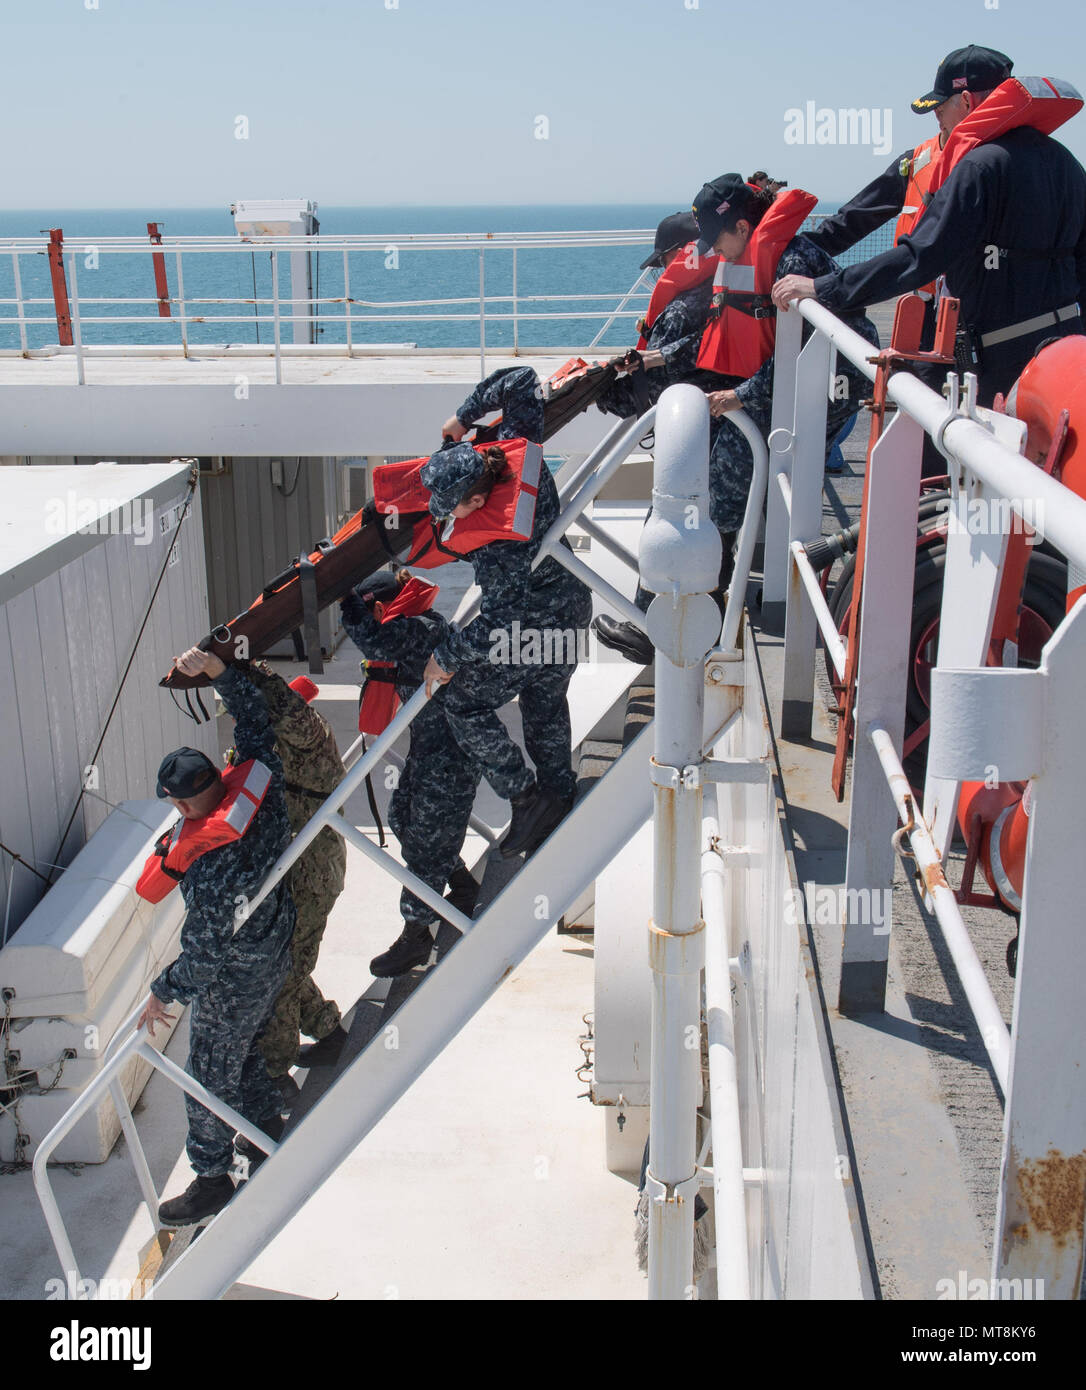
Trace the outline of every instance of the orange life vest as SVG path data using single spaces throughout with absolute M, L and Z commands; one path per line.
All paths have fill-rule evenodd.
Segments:
M 492 542 L 502 540 L 527 540 L 531 538 L 543 460 L 542 446 L 523 439 L 511 439 L 473 446 L 482 457 L 489 448 L 498 447 L 505 453 L 509 476 L 494 484 L 484 506 L 462 519 L 455 519 L 441 526 L 427 517 L 415 524 L 411 555 L 402 563 L 427 569 L 467 557 L 473 551 Z M 377 466 L 373 475 L 375 505 L 379 512 L 418 513 L 427 509 L 431 494 L 420 479 L 422 467 L 429 461 L 428 457 Z
M 252 759 L 223 771 L 222 778 L 228 792 L 212 813 L 199 819 L 182 819 L 160 837 L 147 861 L 136 887 L 137 894 L 151 903 L 161 902 L 183 879 L 187 871 L 196 860 L 209 851 L 242 838 L 251 827 L 254 816 L 265 798 L 271 777 L 271 770 L 258 760 Z
M 713 305 L 716 312 L 703 333 L 696 366 L 719 374 L 747 379 L 756 372 L 774 351 L 776 314 L 769 298 L 779 257 L 817 202 L 816 196 L 799 189 L 781 191 L 754 230 L 739 261 L 721 261 L 715 273 Z
M 375 735 L 386 729 L 399 708 L 400 700 L 395 688 L 396 662 L 366 660 L 366 679 L 360 696 L 358 726 L 360 733 Z M 382 625 L 399 616 L 417 616 L 431 607 L 438 593 L 438 586 L 414 576 L 404 584 L 396 598 L 385 605 L 380 621 Z
M 933 161 L 920 206 L 904 231 L 913 233 L 925 209 L 961 159 L 972 150 L 1014 129 L 1027 126 L 1049 135 L 1077 113 L 1083 106 L 1083 99 L 1071 84 L 1061 80 L 1038 77 L 1008 78 L 1001 84 L 951 132 L 944 147 Z M 899 222 L 898 235 L 904 234 Z
M 695 241 L 691 241 L 675 257 L 655 284 L 645 316 L 638 324 L 640 335 L 637 344 L 638 351 L 647 348 L 647 338 L 660 315 L 677 295 L 702 283 L 715 273 L 719 259 L 716 255 L 697 256 Z
M 915 147 L 912 156 L 902 161 L 901 172 L 907 176 L 907 182 L 903 206 L 895 227 L 894 238 L 895 245 L 908 233 L 917 215 L 923 207 L 937 158 L 940 153 L 940 136 L 937 135 Z M 920 287 L 917 293 L 924 295 L 935 295 L 936 285 L 934 281 Z

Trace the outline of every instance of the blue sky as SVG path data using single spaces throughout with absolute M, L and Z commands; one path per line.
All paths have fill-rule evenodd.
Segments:
M 1065 77 L 1086 92 L 1086 7 L 1081 0 L 919 0 L 904 6 L 877 0 L 774 0 L 742 6 L 734 0 L 139 0 L 24 0 L 0 0 L 6 128 L 0 156 L 4 205 L 10 208 L 217 206 L 244 197 L 306 196 L 331 205 L 607 203 L 688 203 L 703 181 L 724 171 L 763 168 L 830 201 L 846 198 L 907 147 L 935 131 L 934 117 L 913 116 L 907 102 L 929 90 L 939 58 L 969 41 L 1001 49 L 1015 59 L 1015 72 Z M 805 110 L 863 108 L 877 114 L 867 143 L 788 144 L 789 110 Z M 1086 162 L 1085 112 L 1058 136 Z

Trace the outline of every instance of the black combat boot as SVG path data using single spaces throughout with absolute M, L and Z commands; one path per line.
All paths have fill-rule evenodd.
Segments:
M 508 859 L 520 854 L 530 854 L 542 844 L 562 819 L 566 811 L 565 802 L 534 785 L 525 792 L 511 800 L 513 812 L 509 829 L 499 847 L 502 857 Z
M 335 1065 L 349 1036 L 340 1023 L 330 1033 L 313 1043 L 300 1048 L 298 1056 L 298 1065 L 303 1068 Z
M 594 620 L 592 625 L 602 643 L 628 659 L 640 665 L 649 665 L 654 661 L 655 649 L 648 636 L 630 622 L 621 622 L 609 615 L 601 615 Z
M 241 1174 L 246 1178 L 250 1177 L 269 1155 L 240 1134 L 235 1137 L 234 1146 L 235 1152 L 246 1161 L 241 1167 Z M 263 1120 L 259 1126 L 275 1143 L 280 1140 L 284 1131 L 286 1121 L 282 1115 L 276 1115 Z
M 203 1223 L 221 1211 L 233 1197 L 235 1190 L 234 1184 L 229 1174 L 208 1177 L 198 1176 L 181 1195 L 162 1203 L 159 1208 L 158 1217 L 160 1227 L 176 1228 Z
M 471 916 L 478 898 L 480 885 L 462 862 L 452 872 L 448 880 L 449 892 L 445 895 L 447 900 L 467 916 Z
M 401 934 L 387 951 L 371 960 L 369 968 L 374 978 L 392 978 L 405 973 L 415 967 L 424 965 L 429 961 L 434 944 L 430 924 L 417 925 L 405 925 Z

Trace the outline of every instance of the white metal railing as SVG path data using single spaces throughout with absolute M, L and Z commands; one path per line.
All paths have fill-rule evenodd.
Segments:
M 130 1014 L 105 1051 L 101 1070 L 75 1103 L 41 1141 L 32 1164 L 35 1187 L 63 1269 L 71 1272 L 79 1288 L 79 1270 L 49 1179 L 47 1163 L 59 1143 L 85 1113 L 109 1091 L 115 1103 L 152 1224 L 157 1226 L 157 1194 L 120 1080 L 123 1069 L 134 1056 L 140 1056 L 265 1151 L 271 1154 L 276 1144 L 156 1050 L 141 1029 L 135 1028 L 139 1007 Z M 347 802 L 427 703 L 425 687 L 420 687 L 387 727 L 356 760 L 353 744 L 343 761 L 351 763 L 345 777 L 279 857 L 248 907 L 249 915 L 261 905 L 326 825 L 331 826 L 378 866 L 402 884 L 467 937 L 478 924 L 397 861 L 374 846 L 342 813 Z M 570 524 L 584 525 L 582 513 L 654 423 L 655 406 L 638 420 L 618 421 L 559 491 L 563 509 L 535 558 L 533 569 L 550 556 L 560 561 L 611 601 L 628 602 L 560 543 Z M 488 843 L 494 844 L 494 832 L 483 826 Z M 638 625 L 644 625 L 644 615 L 633 609 Z M 469 622 L 478 604 L 462 616 Z
M 1086 602 L 1080 602 L 1046 645 L 1038 672 L 984 667 L 1012 515 L 1055 545 L 1080 571 L 1086 564 L 1086 501 L 1022 457 L 1025 429 L 1020 422 L 976 408 L 976 378 L 948 375 L 949 402 L 908 373 L 898 372 L 888 382 L 888 398 L 899 408 L 870 455 L 847 862 L 840 1009 L 851 1014 L 883 1010 L 891 927 L 872 907 L 878 894 L 887 903 L 902 839 L 908 839 L 921 891 L 943 934 L 1005 1100 L 1005 1132 L 992 1279 L 1040 1278 L 1047 1297 L 1077 1297 L 1083 1258 L 1083 1214 L 1061 1223 L 1055 1189 L 1041 1193 L 1039 1171 L 1086 1148 L 1086 1107 L 1076 1103 L 1086 1059 L 1086 1026 L 1074 996 L 1086 967 L 1086 948 L 1078 919 L 1080 869 L 1065 836 L 1080 816 L 1086 753 L 1078 729 L 1086 656 Z M 804 739 L 811 734 L 817 628 L 839 673 L 847 655 L 804 549 L 820 536 L 827 388 L 835 351 L 873 381 L 872 346 L 811 299 L 778 318 L 772 474 L 766 532 L 765 592 L 768 603 L 785 607 L 783 734 Z M 962 780 L 987 778 L 994 768 L 999 781 L 1031 779 L 1033 792 L 1022 907 L 1013 1028 L 1005 1024 L 944 872 Z M 980 536 L 950 518 L 937 665 L 933 668 L 928 772 L 922 811 L 901 767 L 921 456 L 925 434 L 947 458 L 953 497 L 988 503 L 992 525 Z M 815 330 L 800 351 L 802 320 Z
M 652 230 L 620 229 L 599 231 L 266 237 L 166 236 L 159 243 L 140 237 L 65 238 L 61 246 L 67 285 L 48 294 L 26 292 L 20 261 L 31 256 L 36 271 L 51 247 L 48 238 L 0 238 L 0 263 L 11 257 L 14 295 L 0 298 L 0 328 L 18 329 L 19 347 L 0 347 L 0 355 L 75 355 L 80 384 L 86 355 L 189 355 L 196 325 L 202 336 L 221 328 L 228 341 L 198 343 L 201 355 L 290 355 L 352 356 L 416 348 L 416 343 L 366 343 L 361 336 L 374 328 L 444 325 L 463 330 L 478 323 L 478 346 L 485 375 L 488 324 L 509 327 L 512 343 L 488 346 L 520 352 L 523 326 L 535 324 L 600 324 L 589 346 L 595 348 L 614 324 L 638 320 L 648 302 L 645 271 L 625 293 L 521 292 L 517 256 L 525 252 L 641 249 L 652 240 Z M 356 282 L 374 270 L 375 257 L 387 268 L 391 253 L 415 255 L 469 252 L 478 257 L 478 294 L 416 298 L 368 297 L 352 289 L 352 255 Z M 146 265 L 147 292 L 89 294 L 79 288 L 80 264 L 86 273 L 132 257 L 172 269 L 174 291 L 161 296 Z M 252 294 L 222 294 L 212 281 L 240 256 L 253 270 Z M 325 283 L 333 279 L 331 293 L 292 283 L 301 253 L 319 256 L 324 252 Z M 512 293 L 487 290 L 486 256 L 511 256 Z M 269 255 L 271 293 L 258 293 L 256 253 Z M 280 257 L 293 257 L 288 294 L 280 289 Z M 116 342 L 106 330 L 132 329 L 131 337 L 144 341 Z M 68 344 L 60 322 L 70 312 L 72 336 Z M 294 343 L 281 342 L 284 321 L 294 330 Z M 260 343 L 261 326 L 272 329 L 272 342 Z M 192 286 L 194 265 L 200 271 L 201 289 Z M 43 330 L 56 330 L 60 341 L 47 341 Z M 200 268 L 208 255 L 227 259 Z M 186 264 L 190 271 L 190 291 L 185 290 Z M 457 351 L 471 347 L 466 338 Z

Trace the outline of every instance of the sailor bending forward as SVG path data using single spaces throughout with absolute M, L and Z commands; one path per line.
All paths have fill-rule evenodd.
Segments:
M 161 873 L 170 889 L 178 879 L 188 913 L 181 932 L 181 955 L 154 980 L 138 1026 L 172 1020 L 165 1007 L 173 1001 L 191 1005 L 188 1071 L 199 1083 L 275 1140 L 283 1133 L 281 1094 L 268 1072 L 259 1041 L 289 969 L 295 910 L 285 879 L 251 914 L 245 910 L 292 835 L 284 795 L 284 779 L 265 700 L 237 669 L 224 667 L 217 657 L 193 647 L 175 662 L 185 675 L 208 674 L 236 722 L 235 745 L 242 764 L 223 775 L 201 752 L 184 747 L 166 756 L 159 769 L 157 796 L 169 799 L 183 817 L 160 853 L 150 856 L 139 891 L 156 902 L 165 896 L 156 878 Z M 233 1195 L 234 1129 L 186 1095 L 188 1130 L 187 1153 L 197 1177 L 183 1194 L 160 1205 L 159 1220 L 163 1226 L 181 1226 L 207 1219 L 227 1204 Z
M 451 629 L 430 658 L 425 673 L 429 689 L 448 681 L 444 710 L 451 730 L 462 750 L 477 760 L 494 790 L 513 804 L 512 822 L 500 848 L 504 857 L 530 852 L 543 842 L 573 805 L 576 781 L 571 765 L 571 734 L 567 689 L 575 668 L 580 636 L 591 618 L 591 591 L 549 556 L 533 572 L 532 563 L 561 508 L 557 488 L 545 465 L 540 470 L 533 523 L 529 539 L 492 539 L 467 553 L 481 591 L 481 614 L 462 631 Z M 537 375 L 530 367 L 499 370 L 481 383 L 442 429 L 449 442 L 422 466 L 421 480 L 429 492 L 432 517 L 464 519 L 479 511 L 485 520 L 493 489 L 507 480 L 509 468 L 499 443 L 520 439 L 537 445 L 542 439 L 543 409 Z M 496 409 L 503 412 L 496 446 L 484 457 L 462 438 L 472 424 Z M 527 751 L 535 765 L 534 776 L 496 712 L 518 696 Z M 495 537 L 501 536 L 501 520 L 495 515 Z

